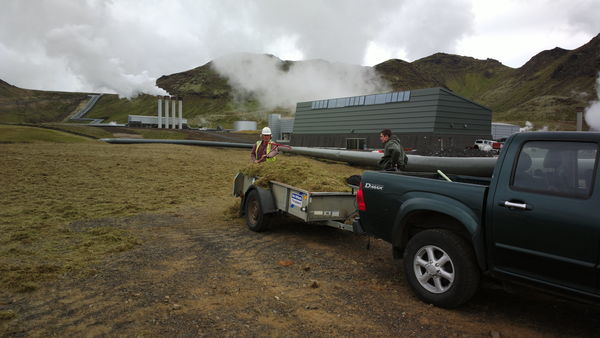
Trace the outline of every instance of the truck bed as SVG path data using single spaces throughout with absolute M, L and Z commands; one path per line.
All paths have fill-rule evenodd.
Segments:
M 361 179 L 365 202 L 369 209 L 361 218 L 366 217 L 362 223 L 368 226 L 365 230 L 388 241 L 392 241 L 395 221 L 406 213 L 410 213 L 411 208 L 422 210 L 449 207 L 462 211 L 478 222 L 483 222 L 482 217 L 488 189 L 490 182 L 490 178 L 455 175 L 448 176 L 453 182 L 447 181 L 440 175 L 436 173 L 401 173 L 366 171 Z

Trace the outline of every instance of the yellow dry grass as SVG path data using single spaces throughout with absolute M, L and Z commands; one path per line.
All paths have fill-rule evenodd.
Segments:
M 320 161 L 299 156 L 286 156 L 278 155 L 276 161 L 257 164 L 249 164 L 240 171 L 247 175 L 258 178 L 256 184 L 264 187 L 268 187 L 268 181 L 276 181 L 288 184 L 309 191 L 321 192 L 330 191 L 347 191 L 351 190 L 346 183 L 346 178 L 353 175 L 362 173 L 362 169 L 349 166 L 344 164 L 327 161 Z
M 105 259 L 112 253 L 127 250 L 141 243 L 133 234 L 119 227 L 118 222 L 97 222 L 101 226 L 78 228 L 73 226 L 79 221 L 91 222 L 107 218 L 118 219 L 131 215 L 176 213 L 180 211 L 208 205 L 216 211 L 212 217 L 232 218 L 232 206 L 239 206 L 239 201 L 231 195 L 232 180 L 237 172 L 249 166 L 249 149 L 228 149 L 161 144 L 113 145 L 96 141 L 79 143 L 44 143 L 28 144 L 22 143 L 0 144 L 0 227 L 0 289 L 20 291 L 32 290 L 53 277 L 68 271 L 84 273 L 90 265 Z M 303 187 L 308 190 L 340 190 L 342 178 L 361 170 L 339 164 L 326 163 L 297 156 L 291 157 L 280 155 L 276 164 L 250 165 L 268 178 Z M 284 175 L 275 175 L 278 168 Z

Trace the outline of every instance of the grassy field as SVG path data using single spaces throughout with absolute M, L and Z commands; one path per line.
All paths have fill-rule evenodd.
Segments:
M 22 292 L 34 290 L 47 281 L 66 273 L 85 274 L 94 273 L 93 265 L 108 258 L 113 253 L 128 250 L 140 243 L 134 234 L 122 230 L 118 225 L 128 216 L 134 215 L 175 213 L 208 204 L 216 210 L 221 210 L 224 217 L 230 217 L 239 201 L 231 195 L 232 180 L 236 172 L 248 166 L 249 151 L 243 150 L 160 144 L 112 145 L 55 131 L 25 127 L 0 127 L 0 155 L 2 159 L 0 163 L 0 219 L 0 289 Z M 315 173 L 344 175 L 361 172 L 357 169 L 339 164 L 327 163 L 296 156 L 281 156 L 277 164 L 296 169 L 309 168 Z
M 83 135 L 92 138 L 109 138 L 113 137 L 113 134 L 101 128 L 82 124 L 53 123 L 45 123 L 40 126 L 47 128 L 64 131 L 69 133 Z
M 191 208 L 207 201 L 207 197 L 217 194 L 224 196 L 222 205 L 214 206 L 226 210 L 235 202 L 229 191 L 236 164 L 240 167 L 247 157 L 246 151 L 167 145 L 111 145 L 93 142 L 74 143 L 0 144 L 1 157 L 0 202 L 3 207 L 0 213 L 0 287 L 18 291 L 32 290 L 48 279 L 71 270 L 85 272 L 87 266 L 105 258 L 111 253 L 129 249 L 138 243 L 135 235 L 121 231 L 117 226 L 79 228 L 78 222 L 107 218 L 117 218 L 135 214 L 175 212 L 180 208 Z
M 88 138 L 60 131 L 33 127 L 23 126 L 0 125 L 0 143 L 28 143 L 51 142 L 64 143 L 87 142 L 92 141 Z

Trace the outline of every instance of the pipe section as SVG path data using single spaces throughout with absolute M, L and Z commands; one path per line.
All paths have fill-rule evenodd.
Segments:
M 497 158 L 491 157 L 441 157 L 412 155 L 408 155 L 408 164 L 404 170 L 414 172 L 435 172 L 439 169 L 446 174 L 464 175 L 486 177 L 491 177 Z M 282 152 L 332 160 L 350 163 L 351 164 L 376 167 L 378 162 L 382 156 L 382 153 L 376 152 L 368 152 L 302 147 L 293 147 L 290 149 L 281 149 Z M 208 141 L 190 140 L 148 139 L 106 138 L 100 140 L 108 143 L 119 144 L 150 143 L 158 143 L 192 145 L 220 147 L 242 148 L 251 149 L 253 144 Z
M 447 174 L 452 174 L 476 176 L 487 177 L 491 176 L 497 159 L 493 157 L 443 157 L 412 155 L 407 155 L 408 161 L 405 171 L 422 172 L 435 172 L 441 170 Z M 309 156 L 345 162 L 352 164 L 371 166 L 376 166 L 383 154 L 378 152 L 369 152 L 327 149 L 300 147 L 294 147 L 291 149 L 282 149 L 282 151 L 296 154 Z

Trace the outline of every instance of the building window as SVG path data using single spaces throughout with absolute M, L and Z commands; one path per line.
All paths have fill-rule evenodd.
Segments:
M 381 104 L 397 102 L 405 102 L 410 100 L 410 91 L 404 91 L 400 92 L 394 92 L 379 94 L 341 98 L 313 101 L 311 104 L 311 109 L 326 109 L 339 108 L 349 106 L 366 105 Z
M 346 138 L 346 149 L 361 150 L 367 149 L 366 148 L 366 138 Z

